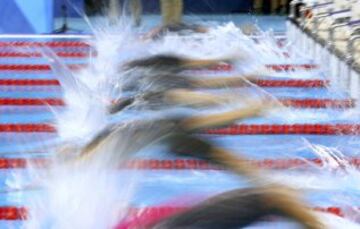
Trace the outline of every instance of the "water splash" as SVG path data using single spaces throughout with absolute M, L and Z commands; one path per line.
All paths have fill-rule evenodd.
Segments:
M 160 42 L 144 42 L 137 40 L 137 34 L 124 22 L 119 26 L 113 27 L 106 24 L 94 26 L 95 39 L 89 42 L 95 47 L 97 55 L 89 59 L 89 67 L 77 72 L 73 72 L 66 67 L 62 61 L 48 51 L 44 51 L 48 57 L 51 64 L 63 87 L 65 101 L 67 106 L 64 112 L 54 111 L 56 124 L 61 142 L 68 142 L 82 145 L 90 139 L 101 129 L 109 123 L 107 108 L 111 100 L 122 96 L 121 84 L 129 74 L 119 70 L 119 64 L 138 57 L 159 53 L 172 53 L 197 58 L 211 58 L 236 57 L 238 61 L 238 72 L 250 72 L 257 71 L 264 64 L 274 59 L 282 61 L 278 54 L 283 50 L 275 49 L 272 41 L 264 35 L 263 40 L 268 41 L 258 44 L 243 34 L 232 23 L 212 28 L 209 34 L 196 35 L 182 37 L 170 34 Z M 25 224 L 25 228 L 108 228 L 114 225 L 119 218 L 123 218 L 136 189 L 138 177 L 128 171 L 116 172 L 114 167 L 108 168 L 109 162 L 113 160 L 113 155 L 122 156 L 117 144 L 113 143 L 104 148 L 100 149 L 99 157 L 85 165 L 62 162 L 55 157 L 51 168 L 41 172 L 33 167 L 28 170 L 31 178 L 43 192 L 37 196 L 33 196 L 28 201 L 31 217 Z M 337 150 L 311 144 L 306 140 L 305 145 L 325 162 L 322 168 L 311 174 L 291 173 L 292 174 L 274 173 L 272 179 L 292 186 L 299 189 L 323 191 L 333 190 L 358 192 L 359 173 L 348 164 L 345 157 Z M 293 122 L 299 118 L 299 114 L 287 109 L 287 122 Z M 193 171 L 191 179 L 211 179 L 208 175 Z M 20 189 L 25 181 L 18 177 L 9 185 Z M 347 171 L 334 177 L 333 169 L 339 167 Z M 343 205 L 351 203 L 352 200 L 339 200 Z M 168 180 L 173 179 L 177 176 L 166 175 Z M 309 118 L 319 114 L 308 113 Z

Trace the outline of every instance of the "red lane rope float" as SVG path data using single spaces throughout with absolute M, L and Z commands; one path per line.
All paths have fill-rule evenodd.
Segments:
M 212 135 L 269 135 L 283 135 L 298 134 L 321 135 L 360 135 L 360 124 L 290 124 L 277 124 L 273 125 L 261 124 L 254 124 L 252 125 L 242 124 L 239 125 L 232 125 L 228 127 L 223 128 L 211 129 L 205 131 L 204 133 Z
M 44 64 L 1 64 L 0 67 L 0 71 L 47 71 L 51 70 L 51 66 Z M 318 67 L 317 65 L 305 64 L 301 65 L 277 65 L 273 64 L 275 65 L 266 65 L 266 67 L 272 70 L 279 71 L 293 71 L 301 69 L 304 70 L 309 70 L 314 69 Z M 215 71 L 229 71 L 233 70 L 233 66 L 230 64 L 220 64 L 213 67 L 208 68 L 208 70 Z M 86 67 L 86 65 L 84 64 L 80 64 L 74 65 L 76 64 L 72 65 L 68 65 L 68 67 L 75 70 L 81 68 L 79 69 Z
M 23 207 L 4 206 L 2 207 L 0 207 L 0 220 L 26 220 L 28 215 L 28 211 Z
M 313 64 L 273 64 L 269 65 L 266 65 L 267 68 L 277 72 L 282 71 L 288 71 L 305 70 L 307 71 L 310 70 L 316 69 L 320 66 Z
M 4 132 L 23 133 L 34 133 L 38 132 L 45 133 L 54 133 L 56 132 L 56 128 L 54 126 L 47 124 L 0 124 L 0 132 Z
M 136 159 L 132 160 L 118 166 L 121 169 L 131 169 L 154 170 L 222 170 L 222 168 L 214 165 L 202 160 L 194 159 L 186 159 L 164 160 L 155 160 L 157 159 L 143 160 Z M 307 168 L 311 166 L 322 166 L 327 163 L 318 158 L 312 159 L 297 159 L 291 158 L 289 159 L 274 159 L 252 160 L 246 161 L 251 165 L 264 169 L 279 169 L 277 170 L 286 169 Z M 0 158 L 0 169 L 22 169 L 26 168 L 30 165 L 37 168 L 45 168 L 51 164 L 51 161 L 45 158 L 30 159 L 18 158 Z M 360 168 L 360 157 L 354 157 L 347 160 L 347 164 L 356 168 Z
M 17 47 L 48 47 L 57 48 L 74 47 L 78 47 L 85 48 L 90 47 L 89 44 L 86 43 L 81 41 L 58 41 L 40 42 L 20 41 L 14 41 L 10 42 L 0 42 L 0 48 Z
M 325 87 L 329 85 L 329 81 L 323 80 L 273 80 L 261 79 L 263 80 L 258 80 L 254 82 L 257 85 L 261 87 L 291 87 L 316 88 L 321 88 Z M 60 84 L 58 80 L 54 79 L 0 79 L 0 86 L 60 86 Z
M 42 53 L 38 52 L 0 52 L 0 58 L 38 58 L 43 57 Z M 63 58 L 84 58 L 88 57 L 94 54 L 90 54 L 90 52 L 74 52 L 65 51 L 61 52 L 56 52 L 56 55 Z
M 54 79 L 0 79 L 0 86 L 60 86 L 60 82 L 58 80 Z
M 272 125 L 264 124 L 240 124 L 238 125 L 233 125 L 224 128 L 210 129 L 205 130 L 202 134 L 215 135 L 284 135 L 298 134 L 321 135 L 360 135 L 360 124 L 276 124 Z M 28 133 L 36 132 L 51 133 L 56 133 L 55 127 L 49 124 L 0 124 L 0 132 Z
M 15 98 L 14 99 L 10 98 L 0 98 L 0 106 L 40 106 L 44 105 L 55 106 L 64 106 L 65 104 L 63 100 L 61 99 L 52 98 L 42 99 L 31 99 L 23 98 L 19 99 Z
M 136 208 L 131 208 L 128 213 L 129 217 L 133 220 L 138 219 L 142 219 L 146 216 L 152 218 L 161 218 L 169 216 L 176 213 L 190 209 L 189 207 L 181 207 L 163 206 L 158 207 Z M 25 207 L 6 206 L 2 206 L 0 209 L 0 220 L 5 220 L 9 221 L 18 220 L 24 220 L 28 219 L 30 213 L 28 211 Z M 333 214 L 340 217 L 344 217 L 345 210 L 339 207 L 333 206 L 329 207 L 317 207 L 313 208 L 314 210 L 326 213 Z
M 296 80 L 258 80 L 254 83 L 257 85 L 261 87 L 293 87 L 314 88 L 323 88 L 328 86 L 329 85 L 329 81 L 325 80 L 301 80 L 294 79 Z
M 221 170 L 221 168 L 212 164 L 202 160 L 192 159 L 178 159 L 174 160 L 133 160 L 126 163 L 122 168 L 129 169 L 137 169 L 160 170 Z M 308 159 L 304 160 L 300 159 L 271 159 L 255 160 L 247 161 L 247 163 L 260 168 L 265 169 L 286 169 L 305 168 L 311 166 L 321 166 L 325 164 L 323 160 L 318 158 L 314 159 Z M 360 168 L 360 158 L 351 158 L 347 163 L 353 167 Z
M 51 71 L 51 67 L 50 65 L 42 64 L 0 64 L 0 71 L 25 71 L 23 72 L 30 71 Z M 87 66 L 84 64 L 70 64 L 72 65 L 67 65 L 70 69 L 74 70 L 78 70 Z
M 287 99 L 279 101 L 285 105 L 285 106 L 297 108 L 351 108 L 355 107 L 355 101 L 350 99 L 341 100 L 323 99 Z M 0 106 L 39 106 L 43 105 L 56 106 L 64 106 L 65 102 L 61 99 L 55 98 L 37 99 L 18 98 L 0 98 Z M 57 82 L 53 82 L 54 84 Z M 1 81 L 0 84 L 1 86 Z
M 282 100 L 279 100 L 286 106 L 300 108 L 351 108 L 355 107 L 355 100 L 349 99 L 340 100 L 328 99 L 286 99 Z
M 23 72 L 30 71 L 51 71 L 51 66 L 46 64 L 0 64 L 0 71 L 25 71 Z M 231 71 L 233 68 L 233 66 L 228 64 L 219 64 L 215 66 L 209 68 L 206 70 L 215 71 Z M 70 69 L 74 70 L 78 70 L 86 67 L 88 65 L 84 64 L 70 64 L 72 65 L 67 65 Z M 198 69 L 201 70 L 203 69 Z

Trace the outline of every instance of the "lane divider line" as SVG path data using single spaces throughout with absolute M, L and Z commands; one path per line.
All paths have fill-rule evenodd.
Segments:
M 128 211 L 128 215 L 131 219 L 131 221 L 139 223 L 142 221 L 141 219 L 151 218 L 152 219 L 156 218 L 159 219 L 169 216 L 176 213 L 190 209 L 190 207 L 183 207 L 161 206 L 156 207 L 136 208 L 130 208 Z M 17 220 L 27 220 L 31 214 L 25 207 L 6 206 L 2 206 L 0 209 L 0 220 L 12 221 Z M 315 207 L 312 209 L 320 212 L 329 213 L 341 217 L 345 217 L 345 210 L 340 207 L 332 206 L 327 207 Z
M 307 80 L 297 79 L 283 80 L 263 79 L 258 80 L 253 83 L 261 87 L 271 87 L 269 88 L 278 87 L 303 88 L 325 88 L 329 86 L 329 81 L 325 80 Z M 61 86 L 60 82 L 55 79 L 0 79 L 0 86 Z
M 21 72 L 35 71 L 42 72 L 51 71 L 51 69 L 50 65 L 44 64 L 0 64 L 0 71 L 23 71 Z M 291 64 L 270 64 L 265 66 L 267 67 L 265 68 L 278 72 L 286 71 L 307 70 L 305 71 L 316 69 L 319 67 L 317 65 L 309 64 L 299 64 L 295 65 Z M 231 71 L 235 68 L 230 64 L 229 64 L 223 63 L 225 64 L 219 64 L 216 66 L 208 68 L 207 70 L 216 71 Z M 86 67 L 86 64 L 71 64 L 73 65 L 68 65 L 69 68 L 73 70 L 78 70 L 82 68 Z
M 356 104 L 355 100 L 349 99 L 338 100 L 330 99 L 278 99 L 282 104 L 288 107 L 299 108 L 319 108 L 317 109 L 324 108 L 354 108 Z M 47 98 L 43 99 L 31 98 L 0 98 L 0 106 L 66 106 L 65 101 L 59 98 Z
M 149 159 L 133 159 L 119 165 L 119 169 L 129 169 L 152 170 L 223 170 L 223 168 L 202 160 L 194 159 L 177 159 L 171 160 Z M 319 158 L 307 159 L 288 158 L 284 159 L 272 159 L 250 160 L 245 162 L 256 167 L 263 169 L 283 170 L 286 169 L 305 169 L 313 167 L 320 167 L 326 165 L 326 161 Z M 32 158 L 28 159 L 22 158 L 0 158 L 0 169 L 6 170 L 7 169 L 24 169 L 30 166 L 36 168 L 46 168 L 51 166 L 51 160 L 44 158 Z M 360 157 L 347 158 L 345 163 L 354 168 L 360 168 Z

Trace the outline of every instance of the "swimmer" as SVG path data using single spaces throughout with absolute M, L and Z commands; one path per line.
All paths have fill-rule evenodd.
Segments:
M 241 189 L 226 192 L 206 200 L 186 211 L 174 215 L 164 219 L 156 223 L 149 224 L 141 228 L 162 229 L 178 229 L 182 228 L 211 229 L 223 229 L 242 228 L 251 225 L 268 216 L 276 216 L 285 217 L 293 220 L 304 226 L 304 228 L 313 229 L 325 228 L 307 207 L 302 204 L 297 196 L 288 188 L 272 186 L 274 187 L 264 187 Z
M 122 152 L 122 156 L 131 155 L 143 148 L 152 144 L 163 144 L 168 146 L 171 152 L 181 156 L 189 156 L 209 161 L 209 162 L 229 169 L 241 175 L 246 175 L 253 178 L 256 177 L 255 182 L 261 179 L 253 169 L 248 165 L 247 160 L 215 146 L 207 140 L 193 134 L 205 129 L 218 127 L 230 124 L 236 121 L 260 115 L 265 109 L 263 104 L 259 103 L 248 107 L 215 114 L 187 117 L 183 115 L 177 114 L 173 116 L 136 121 L 127 125 L 120 124 L 107 127 L 90 142 L 82 151 L 79 160 L 85 160 L 94 157 L 102 147 L 107 145 L 111 141 L 123 141 L 128 138 L 131 145 L 124 150 L 127 152 Z
M 218 105 L 227 102 L 237 101 L 233 95 L 215 95 L 203 92 L 195 91 L 195 89 L 214 88 L 240 87 L 250 85 L 258 78 L 253 75 L 222 77 L 213 78 L 208 79 L 188 76 L 181 73 L 182 71 L 193 68 L 211 67 L 220 63 L 226 62 L 230 62 L 231 59 L 208 60 L 194 60 L 172 55 L 156 55 L 151 57 L 132 61 L 126 64 L 124 68 L 128 70 L 135 69 L 135 73 L 133 72 L 125 77 L 122 83 L 122 92 L 137 92 L 135 96 L 127 98 L 123 98 L 114 102 L 109 109 L 111 114 L 121 111 L 125 107 L 130 105 L 136 101 L 135 97 L 141 97 L 142 101 L 156 101 L 151 103 L 158 104 L 160 100 L 162 104 L 171 103 L 175 104 L 200 106 L 207 105 Z M 150 69 L 150 71 L 142 72 L 136 72 L 140 69 Z
M 201 137 L 192 135 L 200 130 L 226 125 L 240 119 L 256 116 L 261 114 L 263 110 L 263 105 L 244 108 L 218 114 L 193 117 L 168 117 L 164 119 L 145 121 L 140 121 L 132 125 L 127 125 L 113 126 L 105 130 L 87 146 L 80 156 L 82 159 L 90 157 L 96 152 L 96 149 L 105 145 L 112 139 L 116 139 L 124 141 L 124 136 L 129 136 L 131 144 L 125 153 L 129 155 L 136 152 L 150 144 L 160 142 L 169 146 L 171 151 L 177 154 L 199 158 L 224 167 L 240 175 L 244 175 L 257 185 L 265 183 L 259 171 L 248 164 L 246 160 L 223 149 L 217 147 L 207 140 Z M 244 226 L 254 222 L 260 218 L 271 214 L 284 215 L 297 220 L 308 228 L 320 228 L 320 224 L 307 208 L 302 205 L 297 199 L 285 192 L 281 192 L 281 188 L 274 188 L 274 191 L 264 191 L 260 196 L 258 188 L 251 191 L 237 190 L 233 192 L 224 194 L 224 196 L 214 198 L 204 202 L 187 212 L 175 216 L 158 223 L 152 228 L 182 228 L 190 226 L 198 228 L 231 228 L 234 226 Z M 197 215 L 201 218 L 202 214 L 211 217 L 212 223 L 196 220 Z M 219 204 L 225 208 L 221 211 L 222 215 L 218 215 L 216 210 Z M 239 217 L 239 210 L 244 209 L 245 207 L 247 212 Z M 131 100 L 124 103 L 125 108 L 128 104 L 131 104 Z
M 266 107 L 263 103 L 256 101 L 250 101 L 247 108 L 241 108 L 221 113 L 196 117 L 186 117 L 178 118 L 182 115 L 176 115 L 179 117 L 171 117 L 161 120 L 153 120 L 158 128 L 158 130 L 163 129 L 155 138 L 175 133 L 173 136 L 178 136 L 170 141 L 175 144 L 177 138 L 182 139 L 185 146 L 187 140 L 194 140 L 200 144 L 201 140 L 197 140 L 193 138 L 188 138 L 187 135 L 198 131 L 207 128 L 229 124 L 239 120 L 260 115 L 265 110 L 273 106 L 275 104 L 268 104 Z M 231 101 L 232 97 L 218 96 L 205 93 L 185 90 L 192 87 L 187 79 L 180 77 L 168 77 L 167 75 L 155 74 L 155 81 L 153 78 L 146 84 L 153 85 L 154 88 L 141 96 L 142 101 L 147 101 L 145 110 L 151 108 L 152 104 L 156 106 L 156 110 L 162 110 L 167 107 L 176 105 L 180 103 L 185 104 L 197 105 L 201 104 L 212 105 Z M 157 56 L 144 60 L 138 60 L 129 64 L 132 68 L 142 66 L 152 66 L 159 69 L 170 68 L 174 65 L 186 65 L 187 60 L 179 60 L 179 58 L 163 56 L 157 57 Z M 110 108 L 110 113 L 116 113 L 130 106 L 135 103 L 134 107 L 139 106 L 136 102 L 137 96 L 119 101 Z M 110 131 L 105 129 L 84 150 L 82 155 L 88 155 L 96 145 L 100 144 L 109 135 L 117 130 Z M 151 131 L 151 128 L 146 128 L 142 125 L 148 126 L 149 124 L 145 122 L 145 124 L 140 124 L 137 128 L 144 130 L 146 136 Z M 227 154 L 218 150 L 212 150 L 221 153 L 221 155 Z M 204 148 L 210 148 L 204 142 Z M 150 119 L 150 126 L 154 124 Z M 190 150 L 186 150 L 183 152 L 190 152 Z M 214 156 L 212 159 L 208 158 L 208 160 L 214 160 Z M 178 150 L 179 147 L 172 147 Z M 139 83 L 139 79 L 134 81 Z M 112 125 L 111 129 L 115 128 Z M 226 161 L 226 158 L 221 159 Z
M 120 67 L 128 70 L 136 68 L 145 69 L 150 69 L 158 72 L 161 71 L 172 72 L 177 73 L 186 70 L 207 68 L 216 66 L 222 63 L 226 63 L 229 64 L 233 62 L 233 58 L 213 59 L 202 59 L 198 60 L 169 54 L 160 54 L 131 61 Z

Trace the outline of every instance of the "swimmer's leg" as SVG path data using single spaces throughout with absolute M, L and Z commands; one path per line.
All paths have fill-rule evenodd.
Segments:
M 135 26 L 140 26 L 141 22 L 142 10 L 143 12 L 142 4 L 141 0 L 130 0 L 130 8 L 132 15 L 132 16 Z
M 173 15 L 174 15 L 173 17 L 175 21 L 175 22 L 180 23 L 182 23 L 183 9 L 184 5 L 183 7 L 183 0 L 177 0 L 172 4 L 174 4 L 173 9 Z
M 310 229 L 318 229 L 323 228 L 320 222 L 311 214 L 310 210 L 297 201 L 293 195 L 285 190 L 278 189 L 256 188 L 251 189 L 241 189 L 228 192 L 218 195 L 199 204 L 187 211 L 180 213 L 162 221 L 151 227 L 153 229 L 166 229 L 170 228 L 175 229 L 185 228 L 210 229 L 216 229 L 220 228 L 224 229 L 241 228 L 245 227 L 257 222 L 267 216 L 286 216 L 296 221 Z M 291 208 L 297 208 L 296 213 L 288 209 L 287 203 L 293 205 Z
M 161 0 L 161 11 L 163 19 L 163 26 L 171 25 L 174 24 L 178 24 L 182 22 L 183 1 L 184 0 Z
M 121 10 L 120 1 L 118 0 L 110 0 L 109 4 L 109 8 L 108 17 L 111 24 L 117 24 L 119 21 L 121 14 Z
M 258 13 L 259 14 L 263 12 L 263 1 L 265 0 L 254 0 L 254 4 L 253 6 L 255 13 Z

